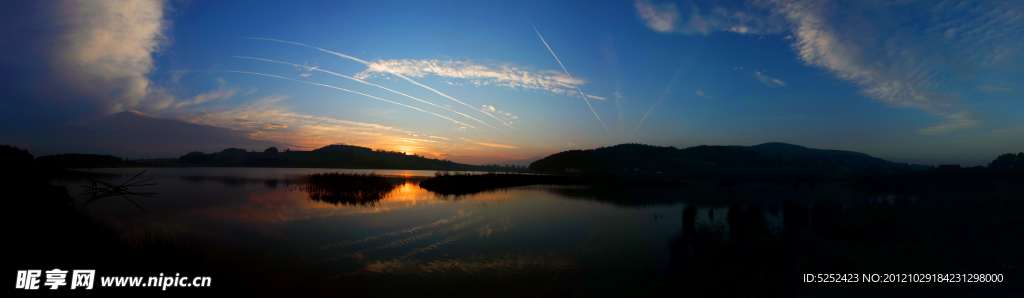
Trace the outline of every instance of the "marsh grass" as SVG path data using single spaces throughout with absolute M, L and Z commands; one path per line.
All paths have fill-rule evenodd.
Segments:
M 338 173 L 318 173 L 309 175 L 308 182 L 304 188 L 312 200 L 336 204 L 349 205 L 372 206 L 382 199 L 396 187 L 386 176 L 374 173 L 362 174 Z

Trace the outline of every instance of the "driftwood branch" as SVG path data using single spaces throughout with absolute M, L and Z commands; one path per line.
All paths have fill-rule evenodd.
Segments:
M 89 199 L 85 202 L 88 204 L 99 200 L 106 197 L 116 196 L 120 196 L 144 212 L 148 212 L 143 207 L 132 200 L 127 196 L 131 195 L 149 197 L 157 193 L 139 193 L 130 191 L 129 187 L 158 185 L 155 183 L 143 183 L 153 180 L 153 178 L 145 179 L 128 184 L 133 180 L 137 178 L 149 169 L 146 169 L 129 179 L 118 185 L 96 180 L 90 178 L 91 186 L 82 185 L 85 190 L 81 195 L 89 195 Z M 96 186 L 100 184 L 104 186 Z

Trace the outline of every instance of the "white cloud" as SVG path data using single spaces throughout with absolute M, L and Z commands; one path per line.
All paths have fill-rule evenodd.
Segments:
M 41 40 L 47 40 L 46 46 L 53 49 L 35 51 L 44 55 L 52 75 L 45 80 L 50 90 L 40 91 L 51 93 L 46 98 L 79 100 L 84 99 L 91 100 L 106 114 L 132 110 L 150 113 L 194 105 L 239 95 L 240 91 L 237 87 L 229 88 L 222 83 L 219 89 L 202 93 L 186 99 L 179 99 L 171 91 L 186 88 L 166 88 L 153 82 L 148 78 L 157 69 L 153 57 L 169 44 L 166 35 L 170 28 L 170 23 L 164 14 L 169 8 L 165 0 L 121 0 L 99 1 L 63 0 L 49 5 L 38 5 L 44 11 L 32 11 L 31 15 L 51 17 L 43 21 L 50 29 L 32 28 L 42 32 L 53 32 L 53 36 L 32 36 Z M 186 71 L 172 72 L 167 81 L 172 86 L 177 85 Z M 252 88 L 245 93 L 254 92 L 256 88 Z
M 138 107 L 166 107 L 168 98 L 145 76 L 154 69 L 152 54 L 163 46 L 166 39 L 164 34 L 170 23 L 164 19 L 164 1 L 156 0 L 71 1 L 60 2 L 57 7 L 61 25 L 69 30 L 62 34 L 57 53 L 52 59 L 52 63 L 63 80 L 82 95 L 101 100 L 108 112 L 116 112 Z
M 702 97 L 706 95 L 702 90 L 697 90 L 694 94 L 698 96 L 701 96 Z

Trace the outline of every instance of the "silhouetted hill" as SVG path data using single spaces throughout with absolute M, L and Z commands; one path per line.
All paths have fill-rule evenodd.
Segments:
M 681 149 L 640 144 L 621 144 L 615 146 L 584 150 L 573 150 L 556 153 L 532 163 L 529 169 L 540 172 L 712 172 L 726 170 L 732 172 L 777 172 L 784 168 L 788 172 L 802 172 L 857 171 L 863 172 L 894 171 L 910 171 L 909 165 L 887 161 L 861 153 L 848 151 L 815 149 L 784 143 L 766 143 L 754 146 L 698 146 Z
M 503 162 L 504 164 L 508 164 L 516 166 L 523 166 L 527 167 L 533 162 L 541 159 L 545 157 L 543 156 L 537 156 L 529 158 L 517 160 L 511 160 Z
M 557 153 L 541 159 L 531 164 L 530 169 L 534 171 L 549 172 L 577 171 L 600 172 L 674 171 L 706 168 L 718 165 L 746 162 L 757 162 L 761 157 L 758 153 L 741 147 L 719 146 L 700 146 L 683 149 L 640 144 L 621 144 L 615 146 L 584 150 L 573 150 Z
M 179 165 L 204 166 L 279 167 L 349 168 L 354 169 L 398 169 L 421 170 L 458 170 L 467 171 L 484 169 L 480 166 L 461 164 L 446 160 L 431 159 L 416 154 L 410 155 L 402 152 L 379 150 L 364 147 L 347 145 L 331 145 L 309 151 L 296 151 L 292 150 L 280 151 L 273 150 L 247 151 L 246 149 L 232 148 L 225 149 L 220 152 L 207 154 L 200 152 L 191 152 L 182 156 L 178 160 Z
M 821 165 L 821 164 L 844 165 L 855 168 L 860 168 L 873 166 L 882 167 L 888 167 L 902 165 L 897 163 L 873 157 L 863 153 L 849 151 L 818 149 L 813 149 L 797 145 L 775 142 L 746 147 L 761 154 L 762 156 L 772 158 L 777 158 L 785 162 L 792 162 Z
M 61 154 L 38 157 L 35 162 L 40 166 L 58 168 L 85 168 L 114 167 L 120 165 L 124 162 L 121 158 L 109 155 L 85 154 L 80 154 L 73 153 L 69 154 Z

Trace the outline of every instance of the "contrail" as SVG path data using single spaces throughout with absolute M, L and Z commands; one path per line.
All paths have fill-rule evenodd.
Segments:
M 615 102 L 618 113 L 621 128 L 623 132 L 625 131 L 624 122 L 624 118 L 623 113 L 621 107 L 621 101 L 622 97 L 620 92 L 621 80 L 617 78 L 617 82 L 615 90 Z
M 230 57 L 248 59 L 258 60 L 289 65 L 306 68 L 312 70 L 319 71 L 333 75 L 342 77 L 375 87 L 390 91 L 397 94 L 402 95 L 421 102 L 447 110 L 476 121 L 482 124 L 500 131 L 508 133 L 496 127 L 490 125 L 480 120 L 460 112 L 454 110 L 450 108 L 435 104 L 385 87 L 367 82 L 363 80 L 356 78 L 333 72 L 313 67 L 310 67 L 297 64 L 261 58 L 241 56 L 228 56 Z
M 415 81 L 405 76 L 385 69 L 387 72 L 419 86 L 434 92 L 440 95 L 485 114 L 497 120 L 507 126 L 514 129 L 511 125 L 499 118 L 483 110 L 470 105 L 456 99 L 432 88 Z M 371 63 L 351 56 L 321 48 L 300 43 L 275 39 L 265 38 L 243 37 L 249 39 L 273 41 L 298 45 L 315 49 L 342 57 L 348 59 L 361 63 L 368 66 Z
M 278 78 L 304 83 L 326 87 L 345 91 L 362 95 L 387 102 L 406 107 L 437 116 L 454 122 L 463 125 L 476 129 L 479 129 L 473 126 L 435 113 L 404 104 L 391 101 L 370 95 L 346 89 L 329 85 L 305 81 L 279 76 L 273 75 L 254 72 L 237 71 L 229 70 L 221 70 L 224 71 L 238 73 L 242 73 L 259 75 Z
M 589 102 L 586 97 L 586 93 L 583 93 L 562 63 L 560 61 L 553 51 L 543 38 L 539 32 L 531 22 L 531 25 L 542 41 L 552 54 L 556 60 L 567 74 L 574 85 L 580 93 L 581 96 L 585 101 L 599 121 L 609 134 L 610 136 L 614 137 L 610 131 L 598 115 Z
M 650 108 L 634 129 L 630 132 L 631 136 L 642 124 L 644 120 L 651 112 L 656 105 L 666 96 L 673 86 L 674 83 L 679 74 L 682 67 L 680 66 L 676 71 L 673 77 L 670 81 L 663 93 Z

